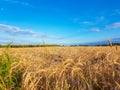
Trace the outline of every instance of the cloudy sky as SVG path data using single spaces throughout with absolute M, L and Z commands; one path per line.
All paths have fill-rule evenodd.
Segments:
M 91 42 L 95 42 L 107 40 L 108 38 L 118 41 L 116 40 L 120 41 L 120 0 L 0 0 L 0 44 L 5 44 L 12 41 L 16 44 L 39 44 L 43 42 L 53 44 L 82 44 Z

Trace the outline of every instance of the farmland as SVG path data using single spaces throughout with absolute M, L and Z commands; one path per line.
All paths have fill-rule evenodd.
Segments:
M 0 70 L 0 90 L 120 90 L 120 46 L 115 46 L 111 47 L 107 46 L 102 47 L 102 46 L 97 47 L 93 46 L 95 47 L 43 47 L 23 48 L 0 48 L 0 65 L 1 63 Z

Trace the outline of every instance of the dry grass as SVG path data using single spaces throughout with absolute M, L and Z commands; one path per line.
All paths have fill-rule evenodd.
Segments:
M 30 48 L 12 48 L 10 52 L 10 54 L 14 56 L 15 57 L 19 57 L 21 60 L 17 63 L 12 64 L 11 71 L 12 73 L 19 66 L 21 66 L 22 70 L 22 76 L 21 89 L 24 90 L 120 90 L 120 48 L 118 45 L 116 51 L 116 47 L 112 46 L 114 47 L 66 47 L 50 47 Z

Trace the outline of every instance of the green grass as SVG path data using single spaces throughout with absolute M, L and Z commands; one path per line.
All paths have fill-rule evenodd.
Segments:
M 12 90 L 20 90 L 21 74 L 22 76 L 20 68 L 16 69 L 18 70 L 11 71 L 11 66 L 14 62 L 18 62 L 19 60 L 17 58 L 13 58 L 12 56 L 7 53 L 3 53 L 5 54 L 0 55 L 0 90 L 9 90 L 7 89 Z

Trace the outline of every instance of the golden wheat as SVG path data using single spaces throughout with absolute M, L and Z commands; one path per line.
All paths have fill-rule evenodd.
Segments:
M 118 45 L 117 47 L 117 51 L 116 48 L 109 49 L 111 48 L 107 47 L 53 47 L 25 48 L 11 48 L 11 52 L 9 53 L 15 57 L 19 57 L 21 61 L 13 63 L 11 67 L 11 73 L 20 66 L 22 69 L 22 76 L 21 89 L 24 90 L 111 90 L 120 90 L 120 48 Z

